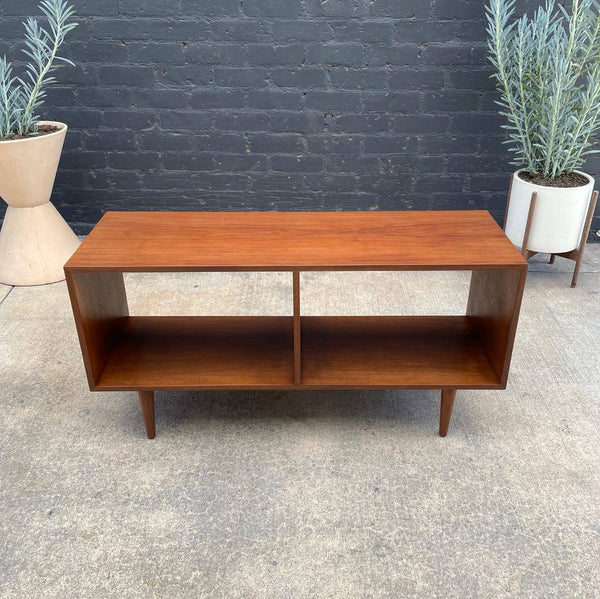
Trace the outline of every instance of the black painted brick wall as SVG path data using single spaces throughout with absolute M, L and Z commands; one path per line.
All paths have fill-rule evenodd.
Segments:
M 70 127 L 54 194 L 55 203 L 79 233 L 86 233 L 107 209 L 298 210 L 456 209 L 485 208 L 501 221 L 510 170 L 504 148 L 485 51 L 485 27 L 482 1 L 462 0 L 75 0 L 80 25 L 67 42 L 64 53 L 78 64 L 57 73 L 61 84 L 51 89 L 41 116 L 67 122 Z M 0 53 L 18 57 L 23 16 L 38 14 L 35 0 L 3 0 L 0 4 Z M 539 2 L 522 0 L 521 7 L 532 8 Z M 588 165 L 589 172 L 600 171 L 600 162 Z

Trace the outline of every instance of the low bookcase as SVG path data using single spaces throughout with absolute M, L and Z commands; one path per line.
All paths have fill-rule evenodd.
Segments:
M 231 389 L 309 389 L 404 388 L 441 390 L 440 435 L 446 435 L 457 389 L 503 389 L 506 385 L 527 269 L 526 262 L 486 211 L 438 211 L 430 212 L 289 212 L 285 213 L 107 212 L 64 267 L 90 390 L 95 391 L 138 391 L 148 436 L 155 437 L 154 392 L 164 390 Z M 302 316 L 302 271 L 358 271 L 362 270 L 472 270 L 469 295 L 464 314 L 453 316 Z M 288 317 L 258 316 L 129 316 L 124 272 L 213 272 L 217 271 L 289 271 L 294 314 Z

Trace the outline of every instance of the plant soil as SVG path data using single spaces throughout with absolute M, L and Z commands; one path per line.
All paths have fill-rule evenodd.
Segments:
M 578 187 L 587 185 L 589 182 L 589 178 L 577 173 L 567 173 L 555 178 L 549 178 L 527 172 L 520 172 L 519 177 L 525 181 L 537 185 L 549 187 L 566 188 Z
M 54 125 L 39 125 L 38 129 L 36 134 L 29 133 L 27 134 L 16 134 L 8 137 L 0 138 L 0 141 L 9 141 L 26 139 L 40 136 L 45 135 L 59 131 L 61 128 Z

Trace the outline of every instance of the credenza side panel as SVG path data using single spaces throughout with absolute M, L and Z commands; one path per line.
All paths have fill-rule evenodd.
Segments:
M 129 313 L 123 276 L 122 272 L 101 272 L 77 273 L 66 271 L 67 282 L 90 389 L 94 389 L 111 350 L 122 331 Z
M 497 375 L 502 386 L 506 386 L 516 331 L 527 270 L 522 268 L 511 270 L 477 270 L 472 272 L 471 282 L 466 314 L 477 331 L 488 358 Z

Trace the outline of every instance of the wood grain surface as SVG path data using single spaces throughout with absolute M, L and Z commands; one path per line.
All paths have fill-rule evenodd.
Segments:
M 419 270 L 521 268 L 526 263 L 487 211 L 378 212 L 227 212 L 107 212 L 65 266 L 66 270 L 187 271 L 350 270 Z
M 66 272 L 66 279 L 90 389 L 94 387 L 115 344 L 121 335 L 129 314 L 124 278 L 122 272 L 104 272 L 76 273 Z
M 474 271 L 472 275 L 466 314 L 477 333 L 483 347 L 504 388 L 506 386 L 516 332 L 527 271 L 503 270 L 487 270 L 485 271 Z

